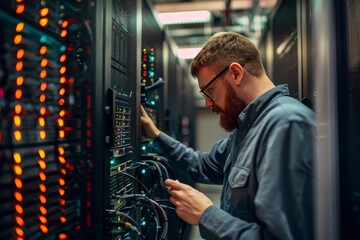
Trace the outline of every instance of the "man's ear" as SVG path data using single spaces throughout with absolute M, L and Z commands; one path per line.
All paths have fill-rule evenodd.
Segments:
M 240 85 L 243 78 L 244 72 L 244 70 L 241 64 L 237 63 L 232 63 L 229 68 L 233 78 L 235 86 L 236 85 Z

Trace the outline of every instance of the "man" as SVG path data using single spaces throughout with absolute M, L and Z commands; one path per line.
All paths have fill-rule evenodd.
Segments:
M 313 158 L 313 139 L 315 135 L 315 115 L 309 108 L 290 96 L 286 85 L 275 86 L 265 73 L 258 50 L 253 43 L 244 37 L 234 32 L 221 32 L 212 36 L 191 63 L 191 73 L 198 81 L 200 92 L 205 98 L 205 105 L 220 116 L 220 125 L 230 133 L 229 138 L 217 141 L 209 152 L 200 152 L 187 147 L 159 130 L 151 120 L 143 108 L 141 119 L 144 136 L 154 140 L 155 146 L 159 153 L 167 157 L 169 162 L 186 173 L 194 180 L 202 183 L 223 184 L 220 208 L 214 205 L 204 194 L 185 184 L 170 179 L 166 180 L 170 195 L 170 201 L 176 208 L 177 215 L 189 224 L 198 225 L 202 237 L 206 239 L 295 239 L 304 240 L 313 238 L 312 194 L 313 186 L 312 164 Z

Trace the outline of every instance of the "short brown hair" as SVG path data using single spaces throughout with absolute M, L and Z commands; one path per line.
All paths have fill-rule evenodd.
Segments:
M 245 37 L 235 32 L 220 32 L 215 34 L 207 41 L 205 45 L 198 54 L 191 62 L 191 72 L 192 76 L 196 78 L 199 70 L 204 67 L 211 67 L 218 71 L 225 67 L 233 62 L 237 62 L 243 65 L 246 70 L 252 75 L 259 76 L 265 72 L 261 59 L 259 51 L 255 45 L 255 44 Z

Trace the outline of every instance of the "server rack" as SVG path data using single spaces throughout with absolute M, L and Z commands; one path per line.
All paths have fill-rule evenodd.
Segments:
M 91 119 L 89 112 L 91 89 L 90 80 L 93 56 L 93 33 L 90 29 L 89 22 L 85 21 L 82 14 L 86 12 L 90 13 L 94 11 L 93 7 L 83 3 L 74 1 L 17 1 L 7 0 L 1 2 L 0 18 L 1 22 L 0 43 L 1 52 L 0 57 L 1 66 L 0 89 L 0 159 L 1 165 L 0 172 L 0 213 L 2 217 L 0 231 L 0 239 L 81 239 L 91 225 L 90 190 L 87 186 L 91 185 L 90 176 L 91 167 L 88 154 L 90 138 L 90 127 L 88 123 Z

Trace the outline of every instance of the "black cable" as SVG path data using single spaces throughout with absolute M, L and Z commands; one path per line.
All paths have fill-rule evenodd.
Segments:
M 165 211 L 160 204 L 159 205 L 156 201 L 145 196 L 140 194 L 130 194 L 128 195 L 119 195 L 115 196 L 121 199 L 126 199 L 133 198 L 147 201 L 148 202 L 152 205 L 155 211 L 156 217 L 158 220 L 160 219 L 158 211 L 159 210 L 162 216 L 163 227 L 162 228 L 163 230 L 160 237 L 160 240 L 165 240 L 167 234 L 168 228 L 168 220 L 167 215 Z M 161 228 L 160 226 L 156 227 L 159 228 L 156 230 L 161 230 Z
M 118 172 L 113 175 L 121 174 L 130 178 L 134 180 L 142 186 L 146 191 L 149 195 L 150 197 L 151 195 L 151 193 L 149 189 L 140 181 L 135 177 L 130 174 L 120 171 L 122 172 Z

